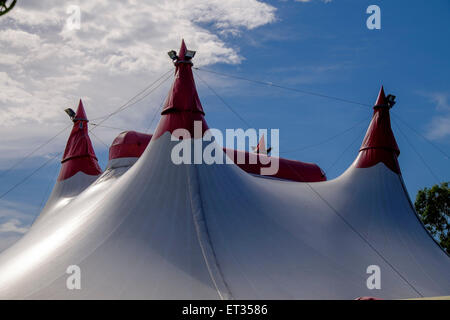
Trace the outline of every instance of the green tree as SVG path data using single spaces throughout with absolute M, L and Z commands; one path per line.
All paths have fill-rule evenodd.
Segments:
M 425 188 L 418 191 L 415 202 L 415 209 L 425 226 L 433 236 L 448 253 L 450 253 L 450 193 L 449 182 L 444 182 L 439 185 L 435 185 L 430 188 Z

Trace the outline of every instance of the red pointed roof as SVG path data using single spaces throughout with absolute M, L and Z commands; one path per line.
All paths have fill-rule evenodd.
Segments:
M 87 118 L 81 98 L 79 104 L 74 120 L 73 127 L 66 145 L 65 151 L 61 162 L 62 166 L 59 174 L 58 181 L 64 180 L 69 178 L 78 172 L 81 171 L 89 175 L 98 175 L 102 172 L 98 164 L 96 156 L 88 133 Z
M 383 87 L 381 87 L 378 97 L 374 106 L 374 111 L 373 116 L 360 149 L 360 152 L 355 162 L 355 166 L 359 168 L 365 168 L 370 167 L 380 162 L 382 162 L 393 171 L 400 174 L 400 170 L 397 158 L 399 156 L 400 152 L 391 128 L 390 115 L 389 111 L 390 107 L 386 98 Z
M 202 125 L 202 135 L 208 128 L 204 116 L 204 112 L 197 92 L 192 72 L 192 63 L 189 61 L 185 61 L 186 46 L 183 39 L 176 63 L 175 78 L 164 105 L 162 113 L 162 117 L 152 138 L 156 139 L 168 131 L 172 133 L 175 129 L 182 128 L 187 129 L 193 138 L 194 134 L 194 121 L 201 121 Z M 280 167 L 277 173 L 274 177 L 286 180 L 315 182 L 316 181 L 325 181 L 326 177 L 322 170 L 317 165 L 313 164 L 279 158 Z M 236 160 L 238 155 L 244 153 L 245 159 L 245 164 L 237 164 L 240 168 L 249 173 L 261 175 L 261 168 L 268 167 L 260 161 L 255 164 L 250 164 L 249 158 L 257 155 L 242 151 L 224 149 L 227 153 L 234 154 Z M 258 148 L 265 148 L 265 141 L 262 137 L 262 145 L 258 144 Z M 266 158 L 269 156 L 259 153 L 260 158 Z
M 154 137 L 157 138 L 167 131 L 172 132 L 176 129 L 181 128 L 187 129 L 193 137 L 193 131 L 194 121 L 202 121 L 202 133 L 204 133 L 208 128 L 203 116 L 205 114 L 198 95 L 192 71 L 192 61 L 185 61 L 186 46 L 183 39 L 179 53 L 178 58 L 175 62 L 175 78 L 164 105 L 162 113 L 162 117 L 155 132 Z

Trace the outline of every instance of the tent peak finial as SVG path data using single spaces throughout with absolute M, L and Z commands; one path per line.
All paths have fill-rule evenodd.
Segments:
M 185 58 L 185 56 L 187 49 L 184 39 L 182 39 L 181 45 L 179 50 L 178 57 L 180 61 L 184 60 Z
M 192 60 L 196 53 L 196 51 L 190 50 L 187 49 L 184 39 L 182 39 L 181 45 L 178 54 L 177 54 L 175 50 L 172 50 L 168 52 L 169 57 L 173 60 L 175 66 L 177 66 L 180 64 L 186 64 L 193 65 Z
M 385 107 L 392 108 L 395 103 L 395 98 L 397 98 L 393 95 L 389 94 L 386 96 L 385 94 L 383 85 L 382 85 L 379 92 L 374 108 Z
M 387 100 L 385 94 L 383 85 L 382 85 L 379 92 L 376 102 L 374 106 L 375 107 L 382 107 L 387 106 Z
M 191 60 L 194 56 L 196 52 L 188 49 L 183 38 L 178 56 L 174 50 L 168 52 L 169 57 L 174 61 L 175 67 L 175 77 L 173 83 L 163 107 L 161 114 L 163 116 L 154 134 L 155 139 L 167 131 L 172 131 L 179 128 L 183 128 L 193 132 L 194 124 L 195 121 L 202 121 L 202 126 L 203 132 L 207 130 L 207 124 L 203 117 L 204 113 L 197 91 L 192 70 L 192 64 Z
M 84 107 L 83 103 L 81 98 L 80 98 L 78 107 L 75 115 L 73 119 L 74 123 L 76 121 L 88 121 L 88 120 Z

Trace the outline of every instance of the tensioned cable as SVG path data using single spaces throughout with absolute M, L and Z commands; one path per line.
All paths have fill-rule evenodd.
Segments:
M 355 139 L 348 145 L 336 159 L 325 171 L 326 174 L 336 165 L 343 156 L 357 141 L 361 139 L 361 137 L 364 133 L 367 130 L 364 128 L 361 133 L 357 135 Z
M 282 89 L 301 93 L 305 94 L 324 98 L 343 102 L 356 105 L 367 107 L 371 107 L 371 105 L 347 99 L 315 92 L 310 91 L 296 88 L 289 87 L 264 81 L 246 78 L 241 76 L 237 76 L 224 73 L 206 69 L 195 67 L 193 67 L 194 69 L 227 77 L 250 82 L 278 88 Z
M 95 118 L 91 119 L 91 121 L 93 121 L 106 118 L 106 117 L 110 117 L 115 114 L 119 112 L 123 108 L 133 101 L 133 100 L 137 98 L 144 93 L 168 74 L 173 70 L 171 69 L 170 69 L 148 85 L 143 89 L 136 94 L 114 111 L 109 114 Z
M 107 148 L 109 148 L 109 145 L 108 145 L 101 139 L 95 134 L 93 133 L 95 132 L 91 131 L 90 132 L 94 137 L 95 138 Z
M 95 123 L 91 123 L 92 126 L 116 130 L 121 130 L 122 132 L 127 131 L 130 129 L 121 128 L 119 127 L 107 126 Z M 155 109 L 154 113 L 145 132 L 147 134 L 153 122 L 156 117 L 157 113 L 161 110 L 163 102 L 161 105 Z M 164 80 L 159 86 L 163 84 L 167 79 L 164 79 Z M 134 102 L 136 103 L 140 101 L 146 97 L 142 97 L 142 99 L 138 101 Z M 127 107 L 127 108 L 131 106 L 132 105 L 128 106 Z M 121 110 L 122 112 L 125 108 Z
M 348 227 L 380 257 L 399 277 L 407 284 L 421 297 L 424 297 L 393 265 L 384 257 L 382 253 L 375 248 L 370 242 L 370 241 L 363 236 L 348 220 L 344 218 L 344 216 L 319 193 L 310 183 L 305 181 L 304 183 L 310 188 L 312 192 L 330 208 L 332 212 L 336 214 Z M 299 172 L 295 171 L 289 163 L 287 163 L 291 170 L 295 174 L 303 180 L 303 176 Z
M 446 159 L 450 160 L 450 156 L 444 151 L 430 140 L 423 135 L 415 129 L 404 120 L 396 113 L 392 111 L 392 114 L 399 120 L 407 127 L 412 131 L 422 138 L 431 145 L 437 150 L 444 155 Z
M 89 132 L 96 136 L 92 131 L 93 130 L 112 116 L 124 110 L 141 101 L 146 97 L 157 89 L 171 77 L 166 75 L 173 71 L 171 69 L 166 72 L 156 80 L 154 81 L 144 89 L 130 99 L 124 104 L 120 106 L 117 110 L 103 117 L 97 118 L 95 119 L 104 119 L 97 123 L 96 126 L 90 129 Z M 9 172 L 25 161 L 27 159 L 36 152 L 42 148 L 47 145 L 68 128 L 74 124 L 70 124 L 56 134 L 47 141 L 33 150 L 33 151 L 28 154 L 5 171 L 0 174 L 0 177 Z M 27 180 L 42 168 L 46 166 L 50 162 L 62 153 L 62 151 L 55 156 L 51 158 L 45 162 L 39 167 L 30 174 L 26 176 L 16 184 L 2 194 L 0 195 L 0 199 L 5 196 L 20 185 Z M 130 104 L 131 100 L 132 101 L 150 88 L 155 84 L 165 77 L 167 76 L 164 80 L 151 90 L 137 100 Z M 106 144 L 97 137 L 96 138 L 98 139 L 104 144 L 108 147 Z
M 370 105 L 357 102 L 341 98 L 319 94 L 311 92 L 304 92 L 303 90 L 292 88 L 286 87 L 268 82 L 244 78 L 244 77 L 230 75 L 210 70 L 202 69 L 195 67 L 193 68 L 197 70 L 204 71 L 221 75 L 233 78 L 252 82 L 262 84 L 293 91 L 314 95 L 346 102 L 353 103 L 366 106 L 370 106 Z M 225 105 L 249 127 L 250 127 L 249 123 L 238 114 L 222 97 L 201 78 L 196 71 L 196 75 Z M 431 168 L 424 159 L 414 147 L 407 138 L 403 131 L 399 128 L 403 136 L 404 135 L 407 142 L 418 156 L 436 180 L 439 182 L 439 180 Z M 408 125 L 409 128 L 428 142 L 438 150 L 445 156 L 449 159 L 450 158 L 446 153 L 433 143 L 410 126 Z M 397 115 L 394 115 L 406 125 L 408 124 Z M 339 156 L 338 161 L 342 156 L 347 150 L 346 148 L 343 153 Z M 325 173 L 335 165 L 337 161 L 325 172 Z M 353 141 L 348 148 L 355 143 Z M 349 129 L 345 131 L 349 131 Z
M 37 147 L 24 157 L 6 170 L 0 173 L 0 177 L 1 177 L 8 173 L 26 160 L 30 157 L 36 152 L 44 147 L 54 140 L 68 128 L 73 124 L 69 124 L 60 131 L 45 142 Z M 95 125 L 97 126 L 102 123 L 115 114 L 120 112 L 127 107 L 128 104 L 143 93 L 150 88 L 159 81 L 170 72 L 173 70 L 170 69 L 157 79 L 130 99 L 124 104 L 120 106 L 117 110 L 105 116 L 93 119 L 91 120 L 102 119 L 107 118 Z M 153 90 L 152 91 L 144 96 L 145 97 L 149 95 Z M 133 103 L 134 104 L 142 100 L 139 100 Z M 164 82 L 168 79 L 166 79 L 162 82 Z M 155 89 L 159 87 L 158 85 Z
M 323 94 L 304 90 L 296 88 L 288 87 L 273 83 L 264 81 L 246 78 L 241 76 L 237 76 L 202 68 L 196 67 L 192 67 L 195 69 L 201 71 L 217 74 L 222 76 L 236 79 L 250 82 L 267 86 L 270 86 L 287 90 L 311 95 L 344 102 L 363 106 L 367 107 L 371 107 L 371 105 L 347 99 Z M 410 125 L 398 115 L 392 112 L 398 119 L 404 123 L 407 127 L 418 135 L 431 145 L 437 150 L 444 155 L 446 159 L 450 160 L 450 155 L 447 153 L 434 143 L 428 139 Z
M 53 136 L 48 140 L 34 149 L 24 157 L 6 170 L 1 173 L 0 176 L 1 177 L 13 170 L 15 168 L 29 158 L 36 152 L 47 145 L 66 130 L 68 128 L 73 125 L 71 124 L 70 124 Z
M 57 170 L 59 166 L 56 166 L 56 168 L 53 175 L 51 180 L 50 178 L 46 190 L 42 197 L 42 199 L 37 212 L 33 220 L 30 225 L 33 225 L 36 220 L 41 212 L 45 204 L 45 200 L 49 198 L 50 194 L 49 193 L 52 184 L 54 184 L 54 182 L 56 179 L 58 175 L 58 170 Z
M 371 107 L 371 105 L 354 101 L 348 99 L 326 95 L 320 93 L 312 92 L 300 89 L 288 87 L 268 82 L 246 78 L 241 76 L 237 76 L 215 71 L 196 67 L 194 69 L 207 72 L 216 74 L 227 77 L 246 81 L 264 85 L 271 86 L 283 89 L 302 93 L 321 97 L 358 105 Z M 394 116 L 404 123 L 409 129 L 413 131 L 446 157 L 446 159 L 450 160 L 450 156 L 444 151 L 435 144 L 428 139 L 411 126 L 398 115 L 394 113 Z M 430 172 L 432 172 L 431 168 L 426 164 L 423 158 L 412 145 L 412 144 L 407 140 L 413 149 L 418 155 L 422 160 L 427 167 Z M 221 97 L 220 99 L 229 107 L 229 106 Z M 216 95 L 218 94 L 206 84 Z M 230 109 L 236 114 L 236 112 L 231 107 Z M 434 173 L 432 173 L 435 178 L 439 181 Z M 205 81 L 199 77 L 203 82 Z M 198 73 L 195 74 L 198 76 Z
M 407 284 L 421 297 L 424 297 L 395 267 L 384 257 L 382 253 L 377 250 L 370 242 L 370 241 L 365 238 L 350 222 L 345 219 L 343 215 L 339 213 L 339 211 L 330 204 L 318 191 L 313 188 L 309 182 L 304 182 L 338 217 L 361 239 L 392 269 L 403 281 Z M 289 162 L 287 166 L 290 166 Z M 297 172 L 293 171 L 297 174 Z
M 342 216 L 337 209 L 334 208 L 326 199 L 321 196 L 319 192 L 312 187 L 309 182 L 305 182 L 308 187 L 337 215 L 343 220 L 345 224 L 363 240 L 376 254 L 382 258 L 384 262 L 390 266 L 416 293 L 422 296 L 422 294 L 405 278 L 400 273 L 371 243 Z M 365 104 L 345 99 L 340 98 L 317 93 L 293 88 L 286 87 L 266 82 L 254 80 L 223 74 L 213 71 L 196 68 L 194 69 L 214 73 L 239 79 L 253 82 L 302 93 L 340 101 L 370 107 L 370 105 Z M 98 125 L 118 113 L 140 101 L 154 91 L 168 79 L 167 78 L 155 88 L 141 98 L 129 105 L 126 105 L 133 99 L 138 96 L 143 92 L 145 92 L 148 88 L 145 89 L 114 112 L 106 116 Z M 28 179 L 45 166 L 61 154 L 61 152 L 48 160 L 4 193 L 0 195 L 0 199 L 2 198 Z M 199 78 L 212 92 L 237 116 L 249 127 L 251 127 L 248 122 L 244 119 L 219 96 L 216 91 L 209 86 L 200 76 Z M 296 174 L 299 175 L 299 172 L 292 171 Z M 170 70 L 160 78 L 164 77 Z M 90 131 L 96 128 L 94 126 Z M 47 145 L 51 140 L 46 143 Z M 155 83 L 160 80 L 158 80 L 153 83 Z
M 238 116 L 239 119 L 247 125 L 247 127 L 251 127 L 249 123 L 238 114 L 220 95 L 211 87 L 196 73 L 196 76 L 215 94 L 233 113 Z M 324 141 L 323 141 L 318 144 L 322 144 L 334 139 L 334 138 L 347 132 L 360 125 L 367 119 L 371 117 L 371 116 L 365 118 L 352 127 L 341 132 L 334 136 L 329 138 Z M 351 144 L 345 149 L 344 150 L 334 163 L 325 171 L 325 174 L 333 167 L 348 150 L 360 137 L 360 135 L 358 135 L 355 140 L 353 140 Z M 311 147 L 315 145 L 311 145 L 301 149 L 299 150 L 304 149 Z M 285 153 L 287 152 L 282 152 Z
M 147 135 L 149 131 L 158 113 L 158 112 L 162 110 L 164 103 L 164 99 L 163 101 L 157 109 L 156 107 L 152 118 L 150 122 L 145 131 L 145 132 Z
M 358 231 L 340 214 L 338 210 L 333 207 L 328 201 L 321 196 L 319 192 L 312 187 L 309 182 L 305 182 L 308 186 L 329 208 L 344 221 L 344 223 L 362 239 L 377 255 L 381 257 L 384 262 L 390 266 L 392 270 L 397 273 L 399 277 L 413 289 L 418 295 L 423 296 L 397 269 Z M 232 76 L 234 78 L 258 83 L 273 86 L 284 89 L 301 92 L 302 93 L 311 94 L 327 98 L 371 107 L 370 105 L 330 96 L 326 96 L 321 94 L 316 94 L 308 92 L 303 92 L 303 90 L 297 90 L 297 89 L 280 86 L 260 81 L 252 80 L 240 77 L 236 77 Z M 200 77 L 199 78 L 206 86 L 211 89 L 215 95 L 219 97 L 222 102 L 234 112 L 242 121 L 248 125 L 248 122 L 244 119 L 230 106 Z M 344 154 L 357 140 L 356 138 L 351 144 L 351 145 L 344 150 Z M 202 69 L 196 68 L 194 69 L 220 74 L 220 73 L 209 71 Z M 297 174 L 299 172 L 292 171 Z M 338 157 L 341 158 L 342 154 Z M 361 137 L 358 135 L 358 139 Z M 227 76 L 229 75 L 221 74 Z M 195 74 L 198 76 L 198 73 Z
M 40 166 L 17 183 L 6 191 L 0 195 L 0 199 L 1 199 L 12 191 L 23 183 L 48 164 L 56 158 L 60 156 L 62 153 L 61 151 L 54 156 L 49 159 Z
M 141 101 L 146 97 L 157 89 L 162 85 L 169 79 L 171 78 L 171 75 L 170 75 L 164 79 L 161 83 L 150 92 L 148 93 L 144 96 L 135 102 L 131 105 L 128 106 L 121 110 L 122 111 L 136 103 L 140 102 Z M 156 111 L 153 117 L 152 122 L 156 116 L 157 112 Z
M 107 126 L 103 125 L 99 125 L 95 123 L 90 123 L 91 126 L 98 126 L 102 128 L 105 128 L 115 130 L 127 131 L 128 129 L 117 127 Z
M 208 85 L 206 81 L 201 78 L 197 72 L 195 74 L 205 85 L 207 87 L 215 94 L 218 99 L 222 101 L 223 104 L 229 108 L 229 110 L 233 112 L 247 127 L 247 128 L 251 128 L 252 127 L 249 123 L 248 121 L 247 121 L 243 118 L 226 102 L 213 88 Z
M 345 129 L 346 130 L 337 133 L 317 143 L 313 144 L 312 144 L 298 148 L 285 151 L 278 153 L 283 154 L 292 153 L 305 150 L 311 148 L 319 146 L 329 142 L 337 138 L 359 126 L 365 122 L 365 121 L 371 117 L 371 116 L 367 117 L 366 117 L 354 125 L 349 128 Z
M 392 120 L 393 122 L 399 130 L 402 135 L 408 144 L 414 152 L 420 159 L 425 166 L 437 182 L 440 184 L 440 180 L 431 168 L 426 161 L 416 149 L 409 140 L 406 135 L 398 124 L 393 118 Z
M 373 245 L 348 221 L 344 217 L 339 211 L 335 208 L 315 189 L 313 187 L 309 182 L 303 182 L 333 211 L 346 225 L 376 253 L 398 276 L 416 292 L 419 296 L 423 297 L 423 295 L 403 276 Z M 287 164 L 295 174 L 303 180 L 304 180 L 300 173 L 294 170 L 288 162 Z M 356 138 L 349 147 L 347 147 L 345 151 L 352 145 L 356 142 Z M 246 123 L 248 122 L 239 115 L 239 117 Z M 361 138 L 359 134 L 357 138 Z
M 97 126 L 101 124 L 106 121 L 114 115 L 117 114 L 130 107 L 141 101 L 150 94 L 152 93 L 168 80 L 171 76 L 170 74 L 168 77 L 167 75 L 174 70 L 171 69 L 165 73 L 151 84 L 147 87 L 118 108 L 118 109 L 111 113 L 103 117 L 101 117 L 93 119 L 93 120 L 104 119 L 96 123 Z M 146 91 L 150 88 L 155 84 L 161 80 L 162 78 L 163 79 L 157 86 L 153 88 L 135 101 L 132 101 L 135 99 Z M 94 129 L 95 129 L 95 127 L 91 129 L 90 130 L 90 131 Z M 164 80 L 163 78 L 166 76 L 167 76 Z

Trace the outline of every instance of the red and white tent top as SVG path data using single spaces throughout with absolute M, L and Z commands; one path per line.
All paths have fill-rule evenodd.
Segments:
M 384 163 L 388 168 L 397 173 L 400 174 L 400 168 L 397 159 L 400 153 L 398 146 L 391 128 L 390 120 L 389 105 L 385 95 L 383 86 L 382 85 L 377 100 L 374 106 L 374 110 L 373 117 L 361 146 L 359 155 L 356 161 L 355 166 L 359 168 L 365 168 L 370 167 L 380 162 Z
M 66 146 L 62 160 L 62 165 L 60 173 L 58 177 L 58 181 L 65 180 L 73 176 L 78 172 L 82 172 L 88 175 L 95 176 L 99 175 L 102 171 L 98 164 L 97 158 L 88 134 L 88 121 L 81 98 L 76 113 L 73 119 L 74 124 L 68 140 Z
M 101 175 L 102 171 L 99 166 L 88 132 L 88 119 L 81 98 L 78 107 L 73 119 L 73 127 L 68 139 L 62 161 L 61 167 L 57 181 L 42 211 L 36 220 L 36 222 L 51 215 L 59 210 L 66 205 L 90 185 Z
M 352 299 L 369 296 L 386 299 L 449 295 L 450 291 L 450 259 L 431 237 L 416 216 L 399 171 L 390 166 L 399 154 L 390 135 L 389 109 L 376 104 L 372 121 L 357 160 L 339 177 L 333 180 L 311 183 L 259 178 L 248 174 L 235 165 L 205 164 L 175 164 L 171 159 L 172 150 L 180 142 L 171 135 L 176 128 L 191 129 L 195 118 L 205 121 L 193 91 L 193 79 L 189 63 L 178 63 L 176 67 L 177 76 L 167 101 L 180 102 L 167 104 L 154 136 L 138 161 L 120 177 L 99 179 L 55 214 L 34 224 L 24 237 L 0 255 L 0 298 L 61 299 L 106 299 L 110 298 L 185 299 Z M 76 264 L 82 272 L 82 290 L 67 290 L 67 268 Z M 381 271 L 381 288 L 375 292 L 367 287 L 367 267 L 377 265 Z

